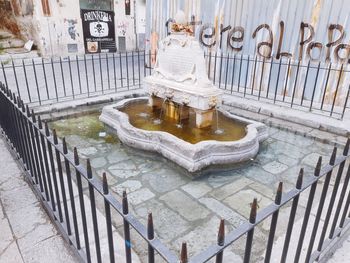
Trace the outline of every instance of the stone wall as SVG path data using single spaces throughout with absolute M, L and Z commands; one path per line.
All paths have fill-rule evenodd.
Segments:
M 63 56 L 71 54 L 84 54 L 85 52 L 79 1 L 63 0 L 52 1 L 48 0 L 0 0 L 0 4 L 7 5 L 9 9 L 5 12 L 11 15 L 19 28 L 23 39 L 26 41 L 30 39 L 33 40 L 42 56 L 46 57 L 53 56 Z M 139 2 L 144 2 L 140 0 L 138 1 L 130 1 L 130 14 L 126 16 L 125 9 L 125 1 L 113 1 L 113 6 L 115 14 L 115 21 L 116 43 L 118 51 L 119 49 L 119 41 L 125 41 L 126 50 L 132 50 L 136 49 L 137 38 L 135 32 L 145 32 L 139 28 L 136 31 L 134 5 Z M 139 20 L 144 17 L 145 8 L 137 8 L 141 11 L 138 15 Z

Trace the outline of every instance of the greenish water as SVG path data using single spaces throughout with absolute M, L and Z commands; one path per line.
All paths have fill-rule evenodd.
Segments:
M 66 137 L 72 135 L 77 135 L 86 138 L 86 139 L 103 140 L 104 142 L 113 144 L 118 142 L 118 138 L 114 135 L 105 132 L 105 128 L 102 122 L 99 121 L 100 112 L 96 112 L 88 115 L 85 115 L 74 118 L 63 119 L 50 123 L 50 128 L 55 129 L 59 137 Z

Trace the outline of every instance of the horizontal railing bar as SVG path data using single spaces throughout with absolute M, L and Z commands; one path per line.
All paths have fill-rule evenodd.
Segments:
M 137 57 L 138 52 L 143 54 L 143 51 L 139 50 L 140 51 L 133 51 L 109 53 L 104 53 L 109 55 L 103 55 L 101 56 L 101 60 L 112 59 L 113 59 L 113 55 L 111 54 L 121 54 L 122 57 L 128 56 L 133 57 Z M 71 62 L 77 62 L 75 61 L 84 62 L 84 55 L 78 55 L 78 59 L 77 60 L 75 54 L 71 56 L 52 57 L 52 63 L 55 64 L 60 64 L 59 58 L 61 58 L 63 63 L 64 62 L 68 62 L 68 57 L 74 59 L 71 59 Z M 51 60 L 43 58 L 43 64 L 40 56 L 39 58 L 22 59 L 18 59 L 10 60 L 15 62 L 20 61 L 28 62 L 29 63 L 24 65 L 33 65 L 32 62 L 33 59 L 35 65 L 43 65 L 41 64 L 51 65 Z M 86 55 L 86 61 L 99 61 L 100 59 L 98 55 L 92 56 L 94 55 Z M 2 62 L 4 66 L 4 68 L 13 68 L 12 64 L 10 65 L 4 63 L 4 61 L 0 61 L 0 63 Z M 22 64 L 15 64 L 14 67 L 23 67 Z M 157 55 L 157 53 L 150 53 L 152 55 Z M 117 56 L 115 56 L 114 59 L 117 59 Z M 35 63 L 39 61 L 40 58 L 40 63 Z M 146 52 L 146 54 L 149 54 L 149 52 Z M 142 58 L 144 57 L 139 57 Z
M 239 60 L 246 61 L 255 62 L 255 58 L 253 56 L 249 56 L 245 55 L 245 57 L 239 58 L 235 58 Z M 328 67 L 320 67 L 320 69 L 328 71 L 328 70 L 333 71 L 340 71 L 339 69 L 333 68 L 329 69 Z M 232 60 L 234 59 L 233 56 L 229 56 L 226 55 L 222 56 L 217 56 L 217 58 L 222 58 Z M 294 60 L 293 65 L 291 62 L 290 66 L 292 67 L 292 66 L 296 67 L 298 66 L 297 61 L 299 60 Z M 272 64 L 275 65 L 279 65 L 279 60 L 273 60 Z M 318 66 L 316 66 L 310 65 L 309 69 L 318 69 Z M 281 62 L 281 66 L 288 66 L 288 63 L 284 62 Z M 256 62 L 257 63 L 263 63 L 264 60 L 257 59 Z M 302 68 L 307 68 L 307 65 L 304 65 L 300 64 L 299 67 Z M 271 60 L 265 60 L 265 63 L 270 64 L 271 64 Z M 214 53 L 210 56 L 213 58 L 215 57 L 215 53 Z M 343 72 L 350 72 L 350 70 L 343 70 Z M 209 55 L 205 54 L 205 57 L 210 57 Z M 338 64 L 332 64 L 335 65 L 341 65 L 340 63 Z M 328 63 L 324 63 L 325 65 Z M 287 60 L 286 60 L 284 61 L 289 61 Z
M 129 56 L 136 58 L 138 53 L 143 53 L 143 49 L 138 51 L 132 51 L 109 53 L 105 53 L 107 56 L 105 54 L 99 58 L 96 54 L 95 56 L 91 55 L 86 55 L 86 61 L 97 61 L 102 60 L 113 59 L 112 55 L 108 54 L 118 54 L 114 59 L 117 59 L 120 53 L 122 57 Z M 36 63 L 38 60 L 37 58 L 33 58 L 34 64 L 36 66 L 42 65 L 60 64 L 60 60 L 54 60 L 61 58 L 63 62 L 68 62 L 68 57 L 74 58 L 70 62 L 84 62 L 84 56 L 79 56 L 78 54 L 78 59 L 76 59 L 76 56 L 52 57 L 53 61 L 45 59 L 43 63 L 42 62 Z M 246 55 L 241 58 L 235 58 L 237 60 L 256 62 L 253 56 Z M 23 64 L 15 64 L 14 66 L 6 64 L 3 65 L 6 70 L 8 68 L 12 69 L 13 67 L 18 68 L 23 68 Z M 323 70 L 337 72 L 341 71 L 335 67 L 330 68 L 321 66 L 319 70 Z M 27 66 L 33 66 L 32 59 L 27 59 L 19 60 L 21 59 L 16 59 L 12 61 L 21 61 L 28 62 Z M 279 65 L 279 60 L 265 60 L 266 64 Z M 222 56 L 217 57 L 230 60 L 234 60 L 233 56 L 229 56 L 226 54 Z M 293 61 L 290 65 L 292 68 L 297 66 L 297 60 L 293 60 Z M 289 61 L 282 59 L 281 66 L 288 66 L 288 63 L 283 61 Z M 318 69 L 318 66 L 310 65 L 309 69 Z M 258 58 L 256 63 L 263 63 L 265 61 Z M 299 67 L 302 68 L 307 68 L 307 65 L 300 64 Z M 343 69 L 343 72 L 350 72 L 348 69 Z M 157 51 L 153 53 L 150 53 L 152 55 L 157 55 Z M 209 57 L 209 55 L 205 53 L 204 57 Z M 210 56 L 214 57 L 215 55 L 214 53 Z M 325 62 L 322 64 L 327 65 L 327 63 Z M 146 52 L 147 56 L 150 52 Z M 333 65 L 341 65 L 340 63 Z M 141 58 L 145 58 L 143 55 Z

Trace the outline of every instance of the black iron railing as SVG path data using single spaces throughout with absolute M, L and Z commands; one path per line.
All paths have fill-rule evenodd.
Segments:
M 349 101 L 350 92 L 349 71 L 346 66 L 348 65 L 316 62 L 307 62 L 282 59 L 275 61 L 273 59 L 262 59 L 257 57 L 253 58 L 249 56 L 212 53 L 207 53 L 205 56 L 207 61 L 208 75 L 215 85 L 226 91 L 226 93 L 263 101 L 280 105 L 328 115 L 339 119 L 343 118 L 346 110 L 350 108 Z
M 337 157 L 337 148 L 334 148 L 329 164 L 322 166 L 322 157 L 319 158 L 313 175 L 309 175 L 306 181 L 302 168 L 294 188 L 283 194 L 283 184 L 279 183 L 274 203 L 258 211 L 257 199 L 253 199 L 249 220 L 230 232 L 225 234 L 225 219 L 220 220 L 217 242 L 200 253 L 188 259 L 187 244 L 183 243 L 179 257 L 173 253 L 155 236 L 152 215 L 149 213 L 147 226 L 142 225 L 129 211 L 127 197 L 125 191 L 121 203 L 109 192 L 106 174 L 102 175 L 102 181 L 93 175 L 89 160 L 83 165 L 79 159 L 78 150 L 69 151 L 64 138 L 59 142 L 55 130 L 49 131 L 47 123 L 41 121 L 40 116 L 36 116 L 22 100 L 1 83 L 0 88 L 0 124 L 2 132 L 23 166 L 28 179 L 63 236 L 75 250 L 82 260 L 88 262 L 94 261 L 101 262 L 101 231 L 106 231 L 108 240 L 108 257 L 110 262 L 116 262 L 115 257 L 118 253 L 115 248 L 113 238 L 112 211 L 116 212 L 123 220 L 123 236 L 126 262 L 132 262 L 132 238 L 129 230 L 133 229 L 143 239 L 147 248 L 148 262 L 154 262 L 157 254 L 167 262 L 206 262 L 215 257 L 218 263 L 222 262 L 225 255 L 225 249 L 233 247 L 245 237 L 245 246 L 242 255 L 244 262 L 250 262 L 254 252 L 253 242 L 255 237 L 254 233 L 260 223 L 270 220 L 270 226 L 265 238 L 266 248 L 263 257 L 267 263 L 272 258 L 278 258 L 283 262 L 311 262 L 324 257 L 325 253 L 338 241 L 349 227 L 350 217 L 349 209 L 350 203 L 350 173 L 349 154 L 350 138 L 341 154 Z M 276 240 L 275 233 L 280 221 L 278 221 L 280 210 L 291 206 L 282 249 L 278 250 L 274 249 Z M 97 216 L 96 197 L 102 197 L 104 205 L 103 210 L 105 224 L 101 224 L 101 217 Z M 301 226 L 296 223 L 297 212 L 303 208 L 299 201 L 304 193 L 306 204 Z M 322 186 L 321 195 L 316 195 L 316 190 Z M 312 233 L 308 235 L 306 229 L 312 229 Z M 315 214 L 312 213 L 313 207 L 317 207 Z M 298 245 L 291 250 L 291 244 Z M 88 206 L 92 213 L 86 212 Z M 84 193 L 84 184 L 88 190 Z M 78 199 L 73 198 L 78 194 Z
M 209 78 L 226 93 L 266 102 L 327 115 L 335 118 L 342 119 L 346 111 L 350 111 L 349 99 L 350 93 L 349 72 L 348 65 L 327 63 L 295 61 L 282 58 L 278 60 L 254 58 L 243 55 L 205 53 Z M 92 55 L 74 56 L 45 59 L 41 58 L 10 61 L 6 64 L 2 61 L 0 78 L 7 86 L 14 87 L 17 94 L 24 102 L 33 105 L 51 104 L 60 101 L 79 99 L 142 88 L 143 77 L 150 75 L 158 54 L 143 50 L 139 51 L 100 54 Z
M 132 262 L 132 258 L 130 234 L 130 227 L 147 242 L 150 262 L 154 262 L 155 254 L 158 254 L 168 262 L 177 262 L 177 257 L 162 244 L 154 235 L 152 214 L 149 214 L 147 227 L 141 224 L 134 216 L 129 213 L 127 196 L 125 191 L 121 203 L 113 196 L 109 192 L 106 174 L 102 175 L 102 181 L 93 176 L 89 159 L 84 167 L 80 162 L 78 152 L 76 148 L 70 153 L 64 138 L 60 144 L 55 131 L 50 131 L 46 122 L 42 122 L 39 116 L 34 115 L 18 96 L 12 93 L 1 83 L 0 102 L 0 123 L 2 131 L 21 162 L 25 170 L 30 182 L 64 237 L 74 248 L 83 261 L 90 262 L 94 259 L 101 263 L 101 247 L 100 242 L 101 222 L 98 221 L 95 197 L 97 195 L 103 198 L 104 206 L 105 224 L 102 228 L 107 232 L 109 252 L 109 262 L 115 262 L 115 256 L 116 252 L 113 239 L 113 230 L 111 214 L 111 210 L 117 212 L 123 219 L 125 251 L 126 262 Z M 88 201 L 84 198 L 83 185 L 88 185 Z M 90 206 L 91 214 L 86 213 L 86 205 Z M 77 204 L 75 197 L 77 193 L 79 197 Z M 91 216 L 91 220 L 87 220 L 87 216 Z M 76 183 L 78 189 L 73 189 Z M 89 228 L 88 222 L 93 222 Z
M 84 98 L 130 90 L 140 88 L 143 78 L 150 74 L 150 65 L 149 61 L 154 60 L 149 52 L 142 51 L 111 53 L 92 55 L 75 56 L 52 58 L 48 59 L 38 58 L 1 62 L 2 80 L 7 86 L 15 87 L 16 94 L 26 103 L 33 105 L 40 105 L 54 103 L 60 101 L 79 99 Z

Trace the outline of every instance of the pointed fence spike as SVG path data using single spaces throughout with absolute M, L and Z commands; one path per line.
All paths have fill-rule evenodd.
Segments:
M 38 123 L 39 129 L 40 129 L 44 128 L 42 127 L 42 123 L 40 115 L 38 117 Z
M 54 128 L 52 132 L 53 132 L 53 140 L 55 145 L 59 144 L 58 143 L 58 140 L 56 131 Z
M 347 156 L 349 152 L 350 142 L 350 136 L 347 140 L 346 144 L 344 148 L 343 155 L 346 156 Z
M 183 242 L 181 247 L 180 262 L 181 263 L 187 263 L 188 261 L 187 250 L 187 246 L 186 242 Z
M 79 165 L 79 159 L 78 152 L 76 147 L 74 147 L 74 163 L 75 165 Z
M 14 104 L 17 104 L 17 101 L 16 96 L 13 96 L 13 100 Z
M 25 106 L 23 100 L 21 100 L 21 104 L 22 112 L 25 113 L 26 109 L 25 111 Z
M 106 174 L 104 171 L 102 176 L 103 190 L 103 194 L 107 195 L 109 191 L 108 190 L 108 186 Z
M 254 224 L 256 220 L 257 208 L 257 198 L 254 198 L 252 204 L 251 203 L 251 208 L 249 220 L 250 223 Z
M 320 174 L 322 163 L 322 156 L 319 156 L 319 157 L 316 167 L 315 166 L 314 176 L 318 177 Z
M 35 124 L 36 120 L 35 114 L 33 108 L 31 111 L 32 120 Z
M 66 154 L 68 153 L 68 151 L 65 137 L 62 138 L 63 149 L 63 153 Z
M 86 165 L 87 173 L 87 177 L 90 179 L 92 179 L 93 175 L 92 177 L 92 172 L 90 160 L 91 159 L 87 158 L 86 163 L 87 167 Z
M 125 215 L 129 213 L 128 204 L 127 194 L 125 190 L 123 192 L 122 204 L 123 212 L 124 216 Z
M 335 163 L 336 155 L 337 151 L 337 147 L 334 147 L 333 150 L 329 163 L 330 165 L 334 165 Z
M 154 230 L 153 221 L 153 217 L 151 212 L 148 213 L 147 229 L 147 235 L 149 240 L 155 239 L 154 238 Z
M 275 204 L 280 205 L 281 203 L 283 188 L 283 182 L 279 182 L 276 195 L 275 198 Z
M 225 241 L 225 223 L 224 219 L 221 219 L 220 222 L 218 233 L 217 239 L 217 243 L 219 246 L 223 246 Z
M 26 106 L 26 111 L 27 117 L 30 117 L 30 112 L 28 104 Z
M 301 168 L 299 172 L 299 173 L 296 184 L 296 188 L 299 190 L 301 189 L 303 181 L 304 168 Z
M 48 138 L 50 135 L 50 131 L 49 130 L 47 121 L 44 121 L 44 124 L 45 128 L 44 126 L 45 130 L 45 134 Z

